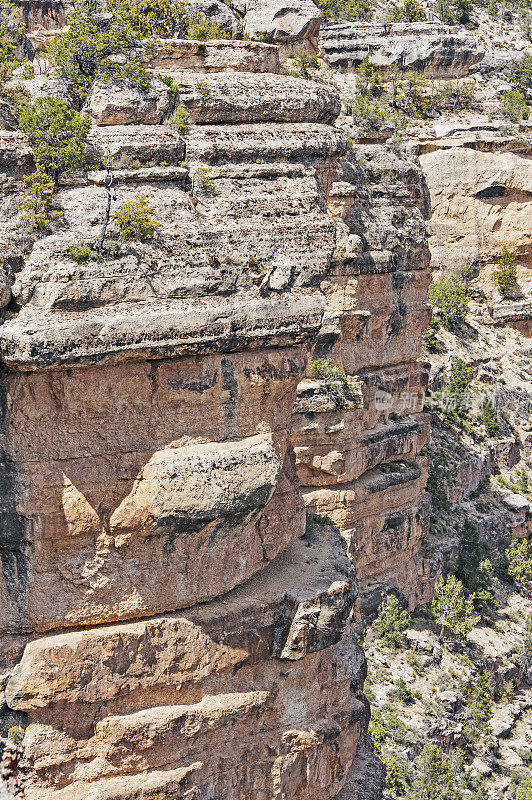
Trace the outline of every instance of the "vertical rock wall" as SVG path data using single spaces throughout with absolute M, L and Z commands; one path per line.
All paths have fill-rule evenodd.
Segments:
M 378 145 L 357 145 L 343 160 L 331 187 L 329 204 L 342 232 L 343 250 L 335 254 L 332 270 L 322 285 L 327 301 L 324 319 L 314 350 L 314 358 L 331 358 L 345 370 L 353 388 L 352 396 L 339 403 L 327 390 L 327 381 L 305 380 L 298 387 L 293 424 L 293 436 L 298 472 L 307 509 L 333 520 L 347 541 L 349 556 L 356 565 L 362 592 L 360 603 L 365 612 L 374 611 L 383 592 L 394 586 L 406 596 L 411 607 L 430 598 L 433 577 L 419 550 L 426 531 L 430 509 L 424 490 L 427 463 L 418 454 L 428 440 L 429 424 L 422 411 L 428 366 L 419 362 L 421 333 L 431 316 L 426 301 L 429 257 L 423 222 L 427 201 L 419 168 L 405 149 Z
M 4 724 L 23 723 L 27 800 L 169 798 L 233 799 L 332 798 L 368 764 L 380 775 L 360 738 L 367 726 L 367 704 L 363 698 L 364 658 L 351 629 L 357 582 L 339 533 L 323 525 L 307 533 L 289 434 L 296 387 L 306 368 L 307 350 L 320 332 L 327 303 L 325 280 L 348 247 L 345 228 L 326 208 L 346 140 L 331 124 L 340 110 L 337 96 L 323 85 L 278 74 L 277 48 L 253 43 L 174 43 L 155 66 L 150 92 L 140 96 L 120 87 L 96 87 L 86 107 L 94 122 L 88 150 L 94 169 L 65 178 L 55 198 L 64 215 L 46 235 L 35 239 L 16 233 L 22 174 L 31 169 L 31 155 L 20 133 L 2 133 L 4 268 L 16 305 L 0 329 L 2 368 L 1 605 Z M 152 242 L 122 244 L 102 261 L 74 263 L 67 248 L 97 239 L 105 206 L 103 160 L 112 163 L 119 204 L 144 193 L 160 226 Z M 169 123 L 176 103 L 185 106 L 196 124 L 183 137 Z M 172 96 L 159 74 L 172 76 L 178 95 Z
M 422 406 L 427 370 L 418 361 L 421 331 L 426 323 L 427 252 L 422 215 L 426 204 L 417 167 L 407 153 L 380 145 L 350 148 L 336 121 L 340 100 L 326 85 L 279 74 L 277 47 L 249 42 L 174 42 L 154 62 L 150 90 L 142 95 L 125 88 L 96 86 L 86 108 L 93 121 L 87 153 L 93 168 L 62 180 L 56 200 L 64 215 L 43 238 L 29 237 L 18 228 L 22 176 L 32 169 L 31 152 L 22 134 L 4 131 L 0 138 L 4 284 L 12 285 L 13 309 L 0 328 L 2 371 L 0 649 L 4 725 L 24 724 L 27 800 L 119 800 L 177 798 L 364 800 L 377 796 L 382 775 L 364 737 L 369 712 L 361 690 L 366 666 L 352 629 L 358 570 L 367 609 L 390 584 L 404 592 L 412 605 L 424 599 L 430 580 L 419 552 L 428 512 L 424 498 L 425 464 L 417 455 L 428 437 Z M 152 242 L 123 244 L 103 260 L 74 264 L 68 247 L 96 241 L 105 209 L 105 164 L 112 166 L 119 205 L 144 193 L 160 226 Z M 349 397 L 339 402 L 308 365 L 308 354 L 342 365 L 350 379 Z M 177 104 L 187 109 L 193 124 L 184 136 L 169 124 Z M 306 526 L 305 507 L 323 518 Z M 173 79 L 173 93 L 160 77 Z M 27 82 L 35 97 L 40 85 Z

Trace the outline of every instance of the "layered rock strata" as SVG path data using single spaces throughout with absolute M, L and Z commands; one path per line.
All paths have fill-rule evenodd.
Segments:
M 332 212 L 344 228 L 350 251 L 336 254 L 332 270 L 322 284 L 327 300 L 323 323 L 313 353 L 313 358 L 330 359 L 344 368 L 352 388 L 343 401 L 328 391 L 327 380 L 306 380 L 299 385 L 294 410 L 293 437 L 298 472 L 307 509 L 333 520 L 347 541 L 349 556 L 356 564 L 362 592 L 361 607 L 368 611 L 391 585 L 402 591 L 412 607 L 430 597 L 434 577 L 419 552 L 428 527 L 429 505 L 423 492 L 427 465 L 417 454 L 428 441 L 429 427 L 422 410 L 428 374 L 427 365 L 418 362 L 421 332 L 431 317 L 426 300 L 428 254 L 423 217 L 428 207 L 419 168 L 408 152 L 379 145 L 359 145 L 343 160 L 331 186 L 329 204 Z
M 176 41 L 165 57 L 164 74 L 173 77 L 178 92 L 170 97 L 156 64 L 150 90 L 140 97 L 123 87 L 96 86 L 85 107 L 93 121 L 86 154 L 93 168 L 62 180 L 54 200 L 63 214 L 40 238 L 23 233 L 18 208 L 23 175 L 32 169 L 31 149 L 19 132 L 2 133 L 4 305 L 10 303 L 0 330 L 2 368 L 1 605 L 2 723 L 23 725 L 27 800 L 164 798 L 325 800 L 368 777 L 376 787 L 383 778 L 361 737 L 367 727 L 363 654 L 351 631 L 357 584 L 343 539 L 328 525 L 307 530 L 289 433 L 295 393 L 306 368 L 308 347 L 328 337 L 323 324 L 329 284 L 323 282 L 356 254 L 355 237 L 327 201 L 338 207 L 338 165 L 347 148 L 345 136 L 331 125 L 339 109 L 338 97 L 325 86 L 276 74 L 272 46 L 237 42 L 228 69 L 191 73 Z M 113 174 L 117 206 L 145 194 L 160 228 L 150 242 L 120 243 L 112 221 L 105 258 L 74 262 L 71 246 L 93 245 L 100 233 L 106 202 L 104 163 Z M 176 104 L 188 107 L 194 122 L 185 136 L 169 124 Z M 411 452 L 417 433 L 411 430 L 399 452 Z M 376 354 L 386 349 L 385 334 L 376 334 Z M 337 303 L 325 326 L 344 313 Z M 269 68 L 249 74 L 252 60 Z M 228 58 L 227 45 L 208 47 Z
M 454 78 L 468 74 L 470 68 L 482 60 L 484 54 L 476 38 L 460 27 L 423 23 L 383 25 L 343 22 L 323 24 L 320 34 L 320 43 L 324 50 L 326 60 L 332 67 L 344 71 L 355 70 L 366 56 L 376 68 L 395 68 L 421 71 L 428 76 Z

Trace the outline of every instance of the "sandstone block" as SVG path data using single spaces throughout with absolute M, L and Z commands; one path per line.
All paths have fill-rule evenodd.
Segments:
M 270 0 L 266 3 L 255 0 L 247 0 L 244 30 L 251 38 L 257 38 L 261 35 L 265 35 L 272 41 L 283 44 L 290 42 L 315 39 L 318 35 L 321 19 L 321 12 L 311 0 Z
M 143 91 L 124 84 L 114 84 L 102 83 L 94 85 L 83 110 L 91 117 L 93 124 L 100 126 L 129 124 L 130 125 L 155 125 L 160 124 L 171 109 L 172 101 L 172 95 L 168 87 L 159 79 L 152 77 L 147 90 Z

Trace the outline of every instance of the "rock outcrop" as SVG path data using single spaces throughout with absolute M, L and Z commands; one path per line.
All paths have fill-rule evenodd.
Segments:
M 379 797 L 384 775 L 367 739 L 368 704 L 363 694 L 365 659 L 355 634 L 355 614 L 371 613 L 390 586 L 404 593 L 411 606 L 428 598 L 433 577 L 420 553 L 429 513 L 424 487 L 428 467 L 419 454 L 429 434 L 422 408 L 428 369 L 419 359 L 421 331 L 427 323 L 428 252 L 424 229 L 427 200 L 416 161 L 405 147 L 350 145 L 337 120 L 340 98 L 328 84 L 279 73 L 279 48 L 271 43 L 226 40 L 202 42 L 174 39 L 152 60 L 149 89 L 95 84 L 84 109 L 93 121 L 87 144 L 87 169 L 62 178 L 53 201 L 62 215 L 39 236 L 25 232 L 18 207 L 23 176 L 33 169 L 32 150 L 21 132 L 1 132 L 0 167 L 6 188 L 2 203 L 1 448 L 0 595 L 1 736 L 15 723 L 25 727 L 26 800 L 115 800 L 189 798 L 236 800 L 368 800 Z M 255 25 L 293 53 L 315 48 L 320 16 L 311 2 L 271 6 L 247 4 L 243 27 Z M 100 235 L 111 173 L 116 197 L 113 208 L 145 195 L 158 226 L 152 240 L 121 242 L 112 218 L 103 255 L 76 259 L 76 247 L 92 247 Z M 340 398 L 309 362 L 326 359 L 345 371 L 349 392 Z M 26 82 L 31 96 L 63 91 L 34 78 Z M 171 125 L 177 107 L 188 113 L 188 131 Z
M 476 38 L 459 27 L 424 23 L 381 25 L 343 22 L 323 24 L 320 33 L 320 43 L 323 47 L 326 60 L 332 67 L 344 71 L 355 70 L 366 56 L 376 68 L 387 68 L 412 69 L 423 72 L 427 76 L 453 78 L 466 75 L 471 67 L 481 61 L 484 54 Z
M 406 277 L 397 281 L 391 249 L 401 250 L 402 233 L 391 227 L 384 235 L 391 251 L 371 268 L 377 235 L 370 217 L 350 222 L 352 194 L 361 191 L 351 157 L 340 168 L 347 137 L 332 125 L 340 102 L 327 86 L 276 74 L 272 45 L 236 43 L 229 70 L 190 72 L 181 45 L 172 41 L 163 65 L 156 64 L 150 90 L 140 99 L 126 87 L 96 86 L 86 105 L 93 121 L 86 154 L 94 168 L 63 178 L 54 199 L 63 215 L 39 237 L 22 234 L 18 209 L 22 175 L 32 169 L 32 153 L 20 132 L 3 132 L 1 154 L 6 191 L 3 200 L 4 281 L 12 302 L 0 330 L 2 360 L 1 558 L 2 725 L 25 727 L 26 800 L 194 797 L 332 799 L 349 783 L 359 783 L 362 766 L 377 788 L 383 777 L 363 738 L 369 718 L 363 691 L 364 656 L 353 633 L 353 607 L 358 594 L 345 542 L 330 524 L 307 527 L 289 434 L 297 386 L 306 369 L 308 349 L 337 340 L 352 374 L 347 335 L 361 302 L 339 302 L 341 293 L 388 289 L 384 305 L 360 312 L 376 321 L 362 332 L 360 356 L 367 368 L 393 349 L 393 364 L 417 356 L 399 318 L 391 325 L 400 338 L 388 347 L 389 305 L 397 294 L 418 310 L 422 282 Z M 72 247 L 91 246 L 99 236 L 106 205 L 102 161 L 113 171 L 118 206 L 143 194 L 159 225 L 153 240 L 119 243 L 114 221 L 103 258 L 74 259 Z M 375 456 L 346 467 L 346 480 L 386 452 L 414 454 L 422 428 L 390 426 L 391 445 L 376 442 Z M 186 134 L 169 125 L 175 105 L 189 108 L 193 123 Z M 225 42 L 207 46 L 200 58 L 227 51 Z M 177 87 L 174 97 L 156 75 L 170 75 Z M 376 240 L 363 258 L 362 234 Z M 270 65 L 250 75 L 250 62 Z

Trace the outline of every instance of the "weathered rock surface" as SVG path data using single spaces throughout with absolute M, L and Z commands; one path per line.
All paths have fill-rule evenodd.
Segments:
M 352 70 L 359 66 L 364 57 L 368 57 L 371 64 L 378 68 L 396 67 L 423 71 L 427 76 L 442 77 L 454 77 L 467 74 L 471 67 L 482 60 L 484 53 L 475 37 L 457 26 L 453 27 L 424 23 L 396 24 L 387 26 L 358 23 L 339 22 L 321 25 L 320 42 L 324 49 L 326 59 L 332 67 L 343 70 Z
M 427 207 L 419 169 L 406 153 L 393 152 L 381 145 L 357 146 L 355 158 L 346 157 L 331 186 L 329 206 L 346 227 L 337 249 L 335 267 L 324 283 L 327 305 L 313 357 L 330 358 L 344 367 L 354 389 L 344 403 L 333 400 L 324 381 L 305 381 L 299 385 L 295 403 L 292 434 L 304 500 L 309 511 L 332 519 L 346 540 L 350 557 L 356 563 L 363 595 L 372 595 L 376 584 L 399 587 L 413 606 L 430 597 L 432 575 L 419 552 L 428 527 L 429 507 L 422 494 L 427 472 L 423 461 L 416 465 L 417 455 L 428 440 L 428 424 L 421 412 L 428 375 L 426 366 L 418 363 L 420 333 L 430 319 L 426 299 L 428 253 L 421 216 Z
M 405 149 L 371 145 L 350 150 L 344 133 L 333 125 L 341 104 L 330 85 L 278 74 L 278 49 L 269 43 L 173 41 L 150 65 L 154 78 L 144 94 L 118 86 L 96 86 L 86 104 L 94 125 L 87 144 L 88 168 L 61 179 L 54 199 L 63 216 L 36 238 L 19 234 L 22 176 L 34 167 L 25 136 L 12 132 L 0 136 L 0 168 L 5 178 L 0 234 L 5 245 L 5 301 L 15 309 L 0 325 L 1 392 L 0 595 L 5 712 L 25 722 L 26 800 L 118 800 L 184 798 L 239 800 L 368 800 L 379 793 L 383 772 L 367 745 L 368 704 L 362 693 L 365 661 L 352 629 L 359 573 L 363 591 L 399 583 L 412 605 L 423 599 L 432 578 L 419 552 L 428 512 L 424 491 L 426 464 L 418 455 L 428 435 L 421 409 L 428 371 L 417 360 L 429 313 L 425 299 L 428 258 L 423 217 L 428 205 L 417 164 Z M 104 163 L 112 167 L 117 196 L 113 209 L 143 194 L 159 226 L 149 242 L 122 242 L 112 219 L 103 258 L 76 263 L 69 248 L 98 241 L 106 204 Z M 314 47 L 319 15 L 313 3 L 247 5 L 244 26 L 266 24 L 269 37 L 293 47 Z M 331 358 L 348 373 L 352 399 L 338 403 L 308 365 L 309 358 Z M 169 123 L 179 104 L 190 113 L 190 129 L 182 135 Z M 306 524 L 305 507 L 333 524 Z M 172 77 L 176 92 L 170 91 L 159 75 Z
M 317 38 L 320 27 L 321 17 L 321 12 L 311 0 L 270 0 L 266 3 L 261 0 L 247 0 L 244 24 L 244 32 L 252 38 L 266 37 L 271 41 L 284 47 L 285 52 L 292 54 L 296 52 L 293 48 L 315 50 L 317 46 Z

